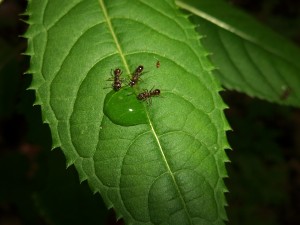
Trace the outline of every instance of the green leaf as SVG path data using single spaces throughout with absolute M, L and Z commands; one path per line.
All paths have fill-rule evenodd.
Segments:
M 281 104 L 296 106 L 300 107 L 300 68 L 299 64 L 300 52 L 299 48 L 284 38 L 260 24 L 252 18 L 244 13 L 224 2 L 219 0 L 206 1 L 176 0 L 178 6 L 193 14 L 190 19 L 198 26 L 197 31 L 208 38 L 203 38 L 203 45 L 212 53 L 211 58 L 213 62 L 219 69 L 215 73 L 226 88 L 239 91 L 256 97 Z
M 102 1 L 90 0 L 82 1 L 78 0 L 68 1 L 53 0 L 49 1 L 30 1 L 28 9 L 30 28 L 26 34 L 29 44 L 27 54 L 31 56 L 31 66 L 29 72 L 34 74 L 31 89 L 36 90 L 36 104 L 41 104 L 44 121 L 50 124 L 54 147 L 61 147 L 67 159 L 67 165 L 74 164 L 82 181 L 87 180 L 92 190 L 100 193 L 108 208 L 115 207 L 118 218 L 123 217 L 128 224 L 222 224 L 226 216 L 224 208 L 225 203 L 224 192 L 226 188 L 222 180 L 226 175 L 224 162 L 228 160 L 223 148 L 229 148 L 225 134 L 229 127 L 224 117 L 223 110 L 226 106 L 222 101 L 218 93 L 221 89 L 211 72 L 214 68 L 207 58 L 207 54 L 199 42 L 199 37 L 185 15 L 180 14 L 172 0 L 137 1 L 127 0 Z M 123 71 L 122 79 L 130 79 L 131 75 L 139 65 L 143 65 L 145 69 L 137 85 L 132 88 L 133 96 L 120 93 L 112 94 L 109 88 L 112 81 L 107 81 L 111 76 L 111 71 L 119 68 Z M 132 101 L 141 107 L 146 117 L 146 123 L 124 124 L 116 119 L 118 112 L 123 116 L 122 110 L 127 110 L 126 104 L 117 103 L 120 96 L 126 101 Z M 137 94 L 153 88 L 161 90 L 161 95 L 152 99 L 151 103 L 136 99 Z M 157 69 L 157 59 L 161 65 Z M 104 114 L 104 107 L 106 112 L 109 117 Z

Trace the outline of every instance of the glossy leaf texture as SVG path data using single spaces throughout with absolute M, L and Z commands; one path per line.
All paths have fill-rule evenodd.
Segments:
M 203 39 L 203 45 L 212 53 L 211 58 L 213 62 L 218 68 L 215 73 L 225 87 L 229 89 L 240 91 L 252 96 L 285 105 L 300 106 L 300 67 L 299 63 L 300 55 L 300 49 L 289 41 L 278 34 L 265 27 L 246 14 L 221 0 L 202 1 L 182 0 L 176 0 L 178 6 L 192 14 L 191 19 L 198 27 L 198 32 L 207 37 Z
M 111 0 L 107 1 L 87 0 L 62 1 L 58 0 L 30 1 L 28 9 L 30 28 L 26 34 L 29 44 L 27 54 L 31 56 L 31 66 L 29 72 L 33 74 L 31 89 L 36 90 L 36 104 L 41 104 L 44 121 L 49 123 L 52 133 L 53 147 L 61 147 L 67 159 L 67 165 L 74 164 L 82 181 L 87 180 L 92 190 L 100 193 L 107 206 L 115 208 L 118 218 L 123 217 L 126 223 L 139 225 L 144 224 L 222 224 L 226 216 L 224 208 L 226 204 L 224 193 L 226 189 L 222 180 L 226 175 L 224 162 L 228 161 L 224 148 L 228 148 L 225 131 L 230 129 L 222 111 L 226 108 L 219 95 L 220 85 L 212 75 L 213 67 L 207 58 L 207 53 L 199 42 L 199 37 L 194 27 L 171 0 Z M 123 86 L 131 91 L 127 94 L 122 92 L 113 94 L 111 76 L 116 67 L 122 70 Z M 143 65 L 144 70 L 137 84 L 133 88 L 128 85 L 131 75 L 139 65 Z M 159 88 L 162 94 L 142 102 L 135 97 L 138 93 L 151 91 Z M 130 111 L 131 106 L 143 114 L 137 123 L 131 113 L 126 114 L 126 110 Z M 123 119 L 118 120 L 118 115 L 126 121 L 122 123 Z M 129 104 L 121 103 L 128 99 Z

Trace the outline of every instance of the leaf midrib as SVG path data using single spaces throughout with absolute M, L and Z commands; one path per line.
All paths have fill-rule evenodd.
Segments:
M 156 133 L 152 123 L 149 115 L 148 110 L 146 110 L 146 114 L 148 119 L 151 130 L 156 140 L 161 154 L 164 162 L 165 162 L 166 167 L 169 172 L 172 179 L 175 187 L 176 187 L 176 190 L 179 195 L 180 201 L 181 201 L 185 211 L 187 215 L 188 215 L 189 215 L 188 210 L 182 195 L 180 190 L 178 186 L 175 178 L 170 167 L 167 159 L 165 155 L 162 147 L 160 143 L 159 138 Z M 189 216 L 188 217 L 190 225 L 191 224 L 193 224 Z
M 103 0 L 99 0 L 99 3 L 102 10 L 104 14 L 105 19 L 108 25 L 108 27 L 116 45 L 120 56 L 122 60 L 126 70 L 127 74 L 130 74 L 130 70 L 128 64 L 126 60 L 118 39 L 112 25 L 111 21 L 109 17 L 104 3 Z
M 163 160 L 169 173 L 172 178 L 175 187 L 183 206 L 186 213 L 188 215 L 189 215 L 188 210 L 183 197 L 180 190 L 175 178 L 170 167 L 160 142 L 158 135 L 157 135 L 152 122 L 148 111 L 146 107 L 145 106 L 145 110 L 149 124 L 151 128 L 151 131 L 157 143 Z M 127 74 L 131 74 L 128 64 L 126 60 L 119 41 L 113 28 L 111 21 L 109 17 L 104 3 L 103 0 L 99 0 L 99 3 L 102 10 L 104 14 L 105 19 L 108 25 L 109 30 L 117 47 L 119 53 L 125 67 Z M 189 216 L 188 217 L 190 225 L 192 222 Z

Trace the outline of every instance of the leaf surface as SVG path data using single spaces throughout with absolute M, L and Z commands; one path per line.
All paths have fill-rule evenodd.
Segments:
M 194 23 L 198 25 L 197 31 L 207 37 L 202 40 L 204 46 L 212 53 L 211 58 L 213 62 L 219 69 L 215 73 L 226 88 L 235 90 L 263 99 L 281 104 L 296 106 L 300 107 L 300 68 L 299 64 L 300 54 L 300 49 L 296 46 L 286 39 L 260 24 L 249 16 L 221 0 L 204 1 L 178 0 L 176 2 L 178 6 L 192 14 L 191 19 Z
M 29 72 L 34 74 L 31 88 L 36 90 L 37 103 L 42 106 L 44 121 L 49 123 L 52 133 L 54 147 L 61 147 L 67 159 L 67 165 L 75 164 L 81 180 L 87 180 L 94 192 L 100 192 L 107 206 L 116 208 L 117 217 L 123 217 L 128 224 L 222 224 L 226 217 L 224 209 L 225 201 L 223 192 L 226 191 L 222 178 L 226 176 L 224 162 L 228 160 L 223 149 L 228 147 L 224 131 L 230 129 L 222 113 L 225 106 L 218 93 L 222 89 L 210 73 L 213 68 L 206 56 L 207 54 L 199 42 L 193 26 L 177 9 L 173 1 L 168 0 L 140 1 L 124 0 L 106 1 L 94 0 L 84 1 L 76 0 L 68 1 L 53 0 L 49 1 L 31 1 L 28 10 L 30 28 L 26 34 L 29 44 L 27 54 L 31 55 L 31 66 Z M 124 87 L 139 64 L 144 66 L 144 71 L 137 85 L 131 88 L 132 95 L 112 93 L 112 81 L 107 81 L 116 68 L 123 70 Z M 118 114 L 125 118 L 124 108 L 130 108 L 131 104 L 141 110 L 145 118 L 136 123 L 127 122 L 135 118 L 130 116 L 126 123 L 118 122 Z M 134 97 L 139 93 L 155 88 L 161 89 L 161 96 L 153 97 L 150 104 Z M 158 60 L 161 67 L 156 67 Z M 119 101 L 124 98 L 125 104 Z

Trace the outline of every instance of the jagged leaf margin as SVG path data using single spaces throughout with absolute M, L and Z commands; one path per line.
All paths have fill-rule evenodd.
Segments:
M 118 217 L 124 217 L 129 224 L 159 224 L 163 223 L 178 224 L 221 224 L 226 217 L 224 209 L 225 201 L 223 193 L 226 189 L 222 180 L 226 175 L 224 163 L 228 160 L 223 149 L 229 147 L 224 132 L 230 129 L 222 112 L 226 107 L 217 92 L 222 89 L 211 75 L 213 67 L 207 59 L 207 54 L 199 43 L 193 26 L 177 10 L 173 2 L 168 0 L 162 1 L 78 1 L 69 2 L 42 1 L 36 4 L 30 1 L 28 10 L 30 27 L 25 36 L 28 40 L 28 49 L 26 54 L 31 56 L 31 65 L 28 73 L 34 74 L 31 89 L 36 91 L 36 104 L 42 106 L 43 120 L 50 125 L 53 141 L 53 148 L 61 147 L 66 156 L 68 165 L 75 164 L 81 180 L 87 179 L 94 192 L 100 192 L 107 206 L 116 208 Z M 145 108 L 149 119 L 149 124 L 132 127 L 121 127 L 109 121 L 102 111 L 106 90 L 94 84 L 105 84 L 109 71 L 117 65 L 122 65 L 128 75 L 140 61 L 142 56 L 148 69 L 159 58 L 162 63 L 161 69 L 155 73 L 148 74 L 147 86 L 160 83 L 165 94 L 156 104 L 156 108 Z M 135 182 L 141 184 L 149 178 L 148 171 L 156 172 L 161 162 L 166 171 L 151 182 L 151 188 L 148 195 L 142 194 L 141 199 L 149 198 L 150 202 L 139 201 L 138 191 L 145 192 L 145 187 L 136 189 Z M 75 48 L 71 44 L 76 34 L 85 35 L 95 26 L 99 25 L 99 20 L 106 30 L 100 37 L 95 34 L 86 37 L 85 41 Z M 109 56 L 115 56 L 114 52 L 109 54 L 109 47 L 103 48 L 104 44 L 115 44 L 118 59 L 97 58 L 98 40 L 102 40 L 102 49 Z M 166 194 L 172 194 L 172 190 L 176 192 L 174 196 L 180 202 L 175 204 L 164 198 Z M 133 143 L 130 153 L 134 153 L 134 164 L 123 164 L 131 160 L 129 152 L 122 150 Z M 144 166 L 151 161 L 150 155 L 157 157 L 156 150 L 161 160 L 156 159 L 150 168 Z M 182 138 L 187 138 L 191 145 L 184 152 L 185 146 Z M 210 186 L 215 188 L 210 196 L 206 188 Z M 93 68 L 92 75 L 86 76 L 85 68 L 89 70 Z M 165 186 L 164 182 L 171 178 L 171 186 Z M 138 29 L 130 29 L 134 23 L 139 24 Z M 178 209 L 174 211 L 173 207 L 182 207 L 183 213 Z M 139 177 L 132 179 L 133 173 L 137 173 Z M 57 13 L 58 17 L 51 20 L 51 16 Z M 195 138 L 196 144 L 192 142 L 189 136 Z M 93 67 L 98 61 L 101 67 Z M 199 167 L 202 175 L 196 175 Z M 182 117 L 189 115 L 182 123 Z M 133 38 L 133 43 L 125 42 Z M 177 103 L 176 111 L 171 111 Z M 83 29 L 78 31 L 72 26 Z M 80 88 L 74 92 L 74 86 Z M 56 36 L 53 40 L 53 29 Z M 157 146 L 151 149 L 153 143 Z M 197 151 L 193 152 L 196 145 Z M 178 104 L 179 99 L 182 105 Z
M 296 46 L 286 39 L 260 24 L 248 15 L 221 0 L 203 1 L 196 2 L 191 0 L 177 0 L 177 5 L 191 13 L 192 13 L 191 20 L 198 26 L 197 30 L 208 38 L 203 39 L 204 46 L 212 53 L 211 58 L 213 62 L 218 68 L 215 73 L 225 87 L 229 89 L 245 93 L 251 96 L 285 105 L 300 106 L 300 72 L 299 62 L 300 54 L 300 49 Z

